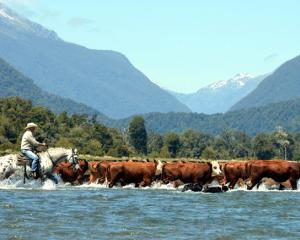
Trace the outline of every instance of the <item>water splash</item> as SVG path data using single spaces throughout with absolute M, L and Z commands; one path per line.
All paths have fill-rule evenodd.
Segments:
M 43 184 L 41 189 L 44 190 L 49 190 L 47 191 L 52 190 L 56 190 L 56 185 L 52 180 L 48 179 L 49 180 L 46 180 Z
M 0 189 L 9 190 L 41 190 L 46 191 L 65 190 L 88 189 L 105 189 L 109 187 L 106 183 L 102 184 L 97 184 L 93 183 L 91 184 L 85 183 L 81 185 L 74 186 L 69 183 L 64 183 L 58 175 L 56 176 L 59 184 L 55 184 L 52 180 L 47 180 L 43 182 L 39 180 L 26 180 L 25 185 L 20 177 L 13 177 L 0 181 Z M 183 185 L 176 188 L 171 184 L 163 184 L 160 182 L 152 182 L 151 186 L 145 187 L 140 187 L 137 189 L 144 190 L 155 190 L 174 191 L 181 192 Z M 255 192 L 283 192 L 275 187 L 269 188 L 271 187 L 262 183 L 257 190 L 256 186 L 250 191 Z M 120 185 L 114 186 L 113 189 L 136 189 L 134 184 L 129 184 L 123 187 Z M 244 191 L 248 191 L 245 185 L 242 187 L 236 187 L 232 190 L 227 191 L 229 192 Z M 286 193 L 291 191 L 296 192 L 300 192 L 300 181 L 298 181 L 298 191 L 288 190 L 284 190 Z M 216 182 L 209 185 L 212 186 L 217 186 Z M 189 193 L 192 191 L 188 191 L 185 193 Z

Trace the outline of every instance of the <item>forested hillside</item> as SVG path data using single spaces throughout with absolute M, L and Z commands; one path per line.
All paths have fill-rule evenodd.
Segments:
M 48 92 L 83 103 L 97 110 L 110 117 L 116 118 L 127 117 L 136 114 L 151 112 L 168 112 L 172 111 L 181 112 L 189 112 L 188 108 L 174 97 L 149 80 L 142 72 L 135 68 L 127 58 L 122 54 L 114 51 L 89 49 L 78 45 L 66 42 L 59 38 L 53 31 L 46 29 L 40 25 L 20 16 L 0 3 L 0 9 L 3 13 L 0 17 L 0 57 L 9 63 L 25 75 L 32 79 L 37 86 Z
M 246 132 L 248 134 L 253 136 L 262 132 L 272 132 L 279 125 L 292 132 L 300 131 L 300 99 L 293 100 L 272 104 L 266 106 L 229 112 L 224 114 L 215 114 L 211 115 L 192 113 L 169 113 L 165 114 L 159 113 L 155 113 L 145 114 L 144 117 L 146 122 L 147 130 L 155 132 L 164 133 L 170 131 L 180 133 L 188 129 L 194 129 L 192 130 L 213 134 L 219 134 L 225 129 L 233 129 Z M 130 122 L 131 118 L 127 118 L 119 121 L 112 122 L 112 126 L 120 128 L 124 128 Z
M 13 150 L 18 151 L 20 147 L 20 140 L 27 122 L 34 122 L 39 125 L 37 136 L 38 141 L 45 141 L 51 146 L 57 146 L 77 148 L 80 154 L 87 154 L 101 156 L 106 155 L 122 157 L 125 156 L 135 156 L 169 158 L 190 158 L 213 159 L 250 159 L 257 158 L 261 159 L 282 158 L 300 160 L 300 133 L 287 133 L 283 128 L 277 127 L 271 134 L 261 133 L 254 137 L 251 137 L 241 131 L 235 131 L 231 129 L 225 129 L 216 136 L 198 131 L 191 130 L 187 130 L 180 134 L 173 132 L 168 132 L 164 134 L 160 134 L 149 131 L 145 131 L 144 120 L 142 117 L 135 117 L 126 128 L 121 131 L 116 129 L 108 128 L 98 123 L 95 118 L 77 114 L 70 116 L 63 112 L 58 115 L 43 107 L 37 106 L 32 106 L 30 101 L 14 97 L 0 99 L 0 154 L 6 151 Z M 163 120 L 159 117 L 156 124 L 161 124 Z
M 288 61 L 282 65 L 272 74 L 264 79 L 258 86 L 255 90 L 235 104 L 230 110 L 235 110 L 254 107 L 263 106 L 268 104 L 273 103 L 295 99 L 300 97 L 300 56 L 295 57 L 295 58 Z
M 83 114 L 93 115 L 95 114 L 99 116 L 99 119 L 105 120 L 107 118 L 98 111 L 87 106 L 83 104 L 78 103 L 70 99 L 60 97 L 42 90 L 37 86 L 36 86 L 32 80 L 26 77 L 22 74 L 16 70 L 2 59 L 0 57 L 0 97 L 18 96 L 26 99 L 30 99 L 34 105 L 39 105 L 48 107 L 55 112 L 58 113 L 65 111 L 70 114 L 74 113 Z

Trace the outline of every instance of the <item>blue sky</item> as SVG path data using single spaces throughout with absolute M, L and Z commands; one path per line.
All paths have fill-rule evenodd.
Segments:
M 300 1 L 294 0 L 258 0 L 246 1 L 230 0 L 226 1 L 218 0 L 203 1 L 199 0 L 189 0 L 185 1 L 175 0 L 112 0 L 108 1 L 96 0 L 1 0 L 6 4 L 23 15 L 57 32 L 60 37 L 67 41 L 73 42 L 94 49 L 106 49 L 115 50 L 125 54 L 134 65 L 143 72 L 154 82 L 165 88 L 181 92 L 193 92 L 204 86 L 216 81 L 228 79 L 240 72 L 247 72 L 257 75 L 264 74 L 272 71 L 284 62 L 300 54 Z

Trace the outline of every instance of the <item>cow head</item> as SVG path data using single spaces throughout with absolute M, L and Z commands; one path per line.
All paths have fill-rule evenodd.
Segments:
M 213 177 L 221 175 L 222 173 L 220 165 L 217 161 L 213 161 L 211 162 L 210 162 L 212 170 L 211 176 Z
M 156 163 L 156 170 L 155 175 L 157 176 L 162 174 L 163 168 L 163 164 L 159 159 Z
M 98 172 L 98 167 L 100 166 L 100 162 L 89 162 L 89 170 L 92 172 Z

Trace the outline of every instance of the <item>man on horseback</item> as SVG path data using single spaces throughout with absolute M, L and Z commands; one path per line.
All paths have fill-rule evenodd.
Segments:
M 34 148 L 40 146 L 47 146 L 45 145 L 47 144 L 38 142 L 34 137 L 34 135 L 35 131 L 38 126 L 34 123 L 28 123 L 25 129 L 26 130 L 22 137 L 21 146 L 21 150 L 22 154 L 32 160 L 32 166 L 31 168 L 32 174 L 34 178 L 38 178 L 38 170 L 39 158 L 34 152 Z

